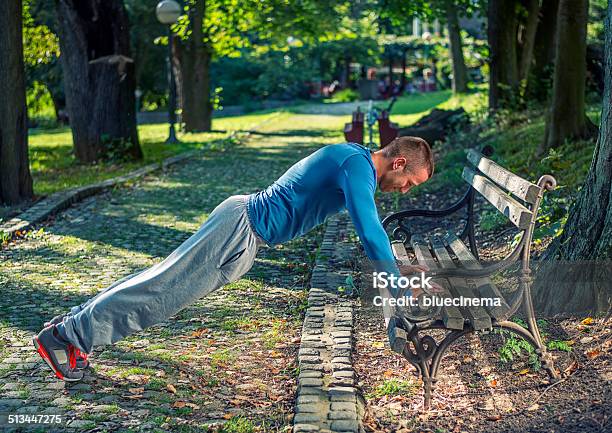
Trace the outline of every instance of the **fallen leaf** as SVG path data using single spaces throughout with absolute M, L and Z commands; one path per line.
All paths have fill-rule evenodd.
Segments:
M 227 413 L 223 415 L 223 418 L 228 420 L 232 418 L 235 415 L 231 413 Z
M 528 373 L 529 371 L 529 369 L 527 368 L 525 369 L 524 369 L 518 372 L 520 373 L 517 374 L 521 375 L 524 375 Z
M 171 384 L 167 384 L 167 390 L 172 393 L 173 393 L 173 394 L 177 392 L 176 388 Z
M 144 387 L 138 387 L 136 388 L 129 388 L 129 392 L 133 394 L 140 394 L 144 392 Z
M 597 357 L 601 354 L 601 350 L 597 349 L 591 349 L 593 350 L 586 351 L 585 354 L 587 357 L 587 358 L 591 360 Z
M 581 324 L 586 325 L 591 325 L 593 322 L 593 318 L 589 317 L 588 317 L 581 321 Z
M 383 372 L 383 376 L 386 378 L 391 378 L 393 375 L 395 373 L 391 370 L 385 370 L 387 371 Z
M 588 337 L 584 337 L 579 340 L 581 344 L 586 344 L 590 343 L 593 339 L 593 337 L 587 336 Z
M 384 348 L 384 343 L 382 342 L 373 342 L 372 345 L 373 348 L 375 348 L 379 349 Z
M 493 415 L 487 416 L 487 420 L 492 421 L 497 421 L 501 420 L 501 415 L 497 414 L 495 415 Z
M 191 408 L 195 410 L 200 409 L 200 406 L 196 404 L 188 402 L 186 402 L 185 405 L 186 406 Z
M 186 406 L 186 403 L 182 401 L 177 401 L 172 404 L 172 407 L 177 408 L 182 408 Z
M 577 361 L 575 361 L 563 371 L 567 375 L 571 374 L 578 369 L 579 365 Z
M 539 404 L 536 403 L 532 405 L 527 408 L 528 411 L 534 411 L 539 409 Z
M 489 383 L 491 387 L 496 387 L 497 385 L 497 381 L 498 380 L 494 379 L 489 382 Z
M 200 338 L 208 332 L 208 329 L 206 328 L 201 328 L 201 329 L 193 331 L 191 335 L 191 336 L 196 338 Z

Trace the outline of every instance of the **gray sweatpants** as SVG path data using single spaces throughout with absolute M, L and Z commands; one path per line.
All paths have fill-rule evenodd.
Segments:
M 247 195 L 236 195 L 229 198 L 216 207 L 198 231 L 185 241 L 164 260 L 148 269 L 120 279 L 83 304 L 72 308 L 70 313 L 57 328 L 60 334 L 81 350 L 89 354 L 95 346 L 114 343 L 129 335 L 165 320 L 184 308 L 226 284 L 236 281 L 252 267 L 257 251 L 265 242 L 254 232 L 247 214 Z

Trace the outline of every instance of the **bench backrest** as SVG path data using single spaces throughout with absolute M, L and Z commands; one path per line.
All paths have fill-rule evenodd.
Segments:
M 542 196 L 543 189 L 552 189 L 557 185 L 552 176 L 543 176 L 537 184 L 528 181 L 502 167 L 493 161 L 487 158 L 474 149 L 468 151 L 467 157 L 473 168 L 469 166 L 464 167 L 462 178 L 504 215 L 518 228 L 526 231 L 535 220 L 536 215 Z

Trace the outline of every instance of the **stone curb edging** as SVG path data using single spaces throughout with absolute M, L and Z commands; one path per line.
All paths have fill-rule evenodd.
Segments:
M 113 187 L 133 179 L 141 177 L 159 169 L 166 170 L 168 166 L 172 165 L 196 155 L 199 151 L 189 151 L 167 158 L 161 162 L 147 165 L 131 172 L 125 175 L 103 181 L 93 184 L 61 191 L 53 194 L 37 203 L 20 214 L 0 226 L 0 233 L 5 232 L 12 240 L 15 236 L 16 232 L 30 229 L 34 225 L 80 201 L 86 198 Z
M 353 317 L 354 303 L 352 299 L 339 295 L 337 288 L 342 285 L 352 270 L 342 263 L 350 249 L 346 246 L 351 243 L 342 240 L 342 234 L 346 232 L 347 221 L 346 216 L 342 214 L 329 219 L 312 275 L 298 358 L 299 367 L 298 386 L 293 432 L 349 432 L 360 433 L 364 431 L 361 420 L 364 414 L 364 398 L 355 386 L 355 372 L 352 364 L 353 338 Z

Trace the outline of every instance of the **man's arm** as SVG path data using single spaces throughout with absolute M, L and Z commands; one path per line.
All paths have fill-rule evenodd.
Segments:
M 376 183 L 372 173 L 372 167 L 363 155 L 353 155 L 346 160 L 340 168 L 338 182 L 344 193 L 346 206 L 367 255 L 378 272 L 386 272 L 397 277 L 401 275 L 395 260 L 388 237 L 381 224 L 374 199 Z

